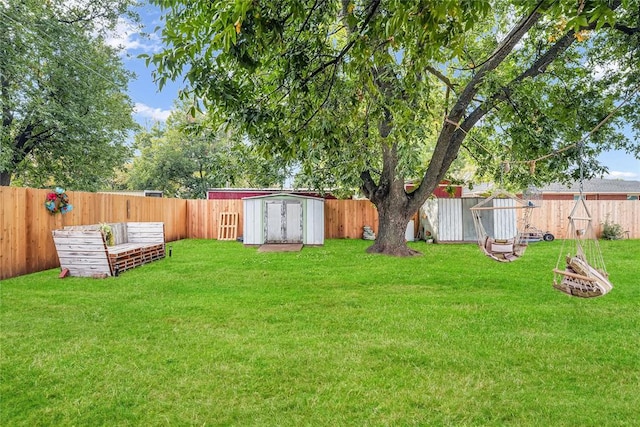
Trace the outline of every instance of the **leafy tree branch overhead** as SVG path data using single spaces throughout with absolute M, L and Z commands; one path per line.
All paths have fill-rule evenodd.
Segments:
M 443 0 L 402 1 L 398 0 L 278 0 L 271 2 L 153 0 L 165 10 L 166 27 L 162 34 L 167 49 L 147 59 L 155 65 L 155 77 L 160 85 L 183 74 L 188 85 L 185 96 L 241 129 L 265 155 L 280 154 L 301 163 L 304 175 L 312 179 L 315 171 L 332 184 L 353 185 L 355 181 L 379 211 L 379 235 L 370 251 L 401 255 L 412 255 L 404 241 L 404 231 L 409 220 L 463 152 L 476 160 L 478 175 L 495 176 L 506 161 L 514 163 L 508 179 L 515 184 L 541 183 L 572 174 L 576 150 L 564 150 L 533 167 L 526 162 L 579 140 L 639 83 L 638 0 L 550 1 L 505 1 L 487 2 Z M 593 159 L 600 150 L 613 147 L 638 152 L 638 145 L 617 132 L 623 120 L 639 129 L 638 95 L 634 95 L 617 116 L 595 133 L 585 151 L 591 174 L 602 170 Z M 420 182 L 417 190 L 407 194 L 403 183 L 410 177 Z

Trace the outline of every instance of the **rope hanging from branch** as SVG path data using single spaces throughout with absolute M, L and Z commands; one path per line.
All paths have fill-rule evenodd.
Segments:
M 561 249 L 554 273 L 553 287 L 571 296 L 586 298 L 602 296 L 611 291 L 613 286 L 609 280 L 602 255 L 594 229 L 591 216 L 583 193 L 582 156 L 582 143 L 579 147 L 579 159 L 580 177 L 579 196 L 568 218 L 568 233 Z M 568 253 L 564 251 L 567 241 L 572 246 Z

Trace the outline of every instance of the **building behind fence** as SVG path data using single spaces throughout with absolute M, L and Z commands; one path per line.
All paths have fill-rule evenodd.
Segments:
M 243 210 L 242 200 L 187 200 L 79 192 L 66 192 L 74 208 L 70 213 L 51 215 L 44 206 L 45 199 L 50 190 L 10 187 L 0 187 L 0 280 L 21 275 L 58 267 L 59 265 L 51 231 L 65 226 L 93 224 L 107 222 L 161 221 L 165 223 L 165 235 L 168 242 L 188 238 L 216 239 L 218 235 L 218 220 L 221 212 L 239 212 L 238 236 L 242 236 Z M 378 218 L 376 208 L 368 200 L 325 200 L 325 239 L 345 238 L 358 239 L 362 237 L 363 227 L 368 224 L 377 234 Z M 597 231 L 605 220 L 621 225 L 630 238 L 640 238 L 640 203 L 636 201 L 607 200 L 603 201 L 588 201 Z M 543 207 L 533 211 L 532 222 L 536 227 L 552 233 L 559 239 L 565 236 L 567 224 L 567 218 L 574 202 L 565 200 L 544 201 Z

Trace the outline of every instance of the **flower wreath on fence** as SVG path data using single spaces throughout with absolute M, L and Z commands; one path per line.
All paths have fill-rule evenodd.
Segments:
M 69 198 L 64 189 L 57 186 L 54 191 L 47 194 L 45 203 L 44 204 L 47 210 L 52 214 L 60 213 L 64 214 L 72 210 L 73 206 L 69 202 Z

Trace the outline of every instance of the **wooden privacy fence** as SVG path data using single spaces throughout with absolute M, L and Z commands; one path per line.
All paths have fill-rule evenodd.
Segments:
M 602 224 L 607 220 L 612 223 L 619 224 L 626 233 L 624 237 L 634 238 L 640 238 L 640 201 L 614 200 L 587 200 L 586 204 L 592 216 L 592 224 L 597 236 L 602 233 Z M 562 239 L 567 238 L 568 217 L 576 201 L 571 200 L 544 200 L 541 207 L 532 210 L 531 223 L 538 228 L 551 233 L 557 238 Z
M 41 271 L 59 266 L 51 231 L 65 226 L 94 224 L 104 222 L 164 222 L 166 239 L 170 241 L 187 238 L 186 200 L 131 196 L 67 191 L 73 209 L 70 213 L 53 215 L 44 208 L 45 197 L 52 190 L 7 187 L 3 186 L 0 189 L 0 279 Z
M 84 225 L 105 222 L 164 222 L 167 241 L 189 238 L 218 239 L 220 212 L 234 212 L 238 214 L 237 236 L 243 236 L 243 200 L 185 200 L 67 191 L 74 209 L 65 215 L 51 215 L 44 207 L 45 197 L 51 191 L 25 188 L 0 187 L 0 280 L 52 268 L 59 266 L 51 231 L 70 225 Z M 372 203 L 366 200 L 325 200 L 325 239 L 344 238 L 358 239 L 362 237 L 363 226 L 369 225 L 378 233 L 378 214 Z M 621 225 L 631 238 L 640 238 L 640 201 L 586 201 L 593 216 L 596 230 L 600 232 L 605 219 Z M 567 219 L 574 202 L 563 200 L 545 200 L 542 207 L 533 210 L 532 223 L 539 228 L 552 233 L 558 238 L 566 237 Z
M 45 197 L 51 190 L 10 187 L 0 187 L 0 280 L 57 267 L 59 266 L 51 231 L 65 226 L 94 224 L 104 222 L 164 222 L 167 242 L 187 238 L 218 239 L 220 212 L 238 213 L 237 236 L 243 236 L 243 200 L 185 200 L 67 191 L 73 209 L 70 213 L 52 215 L 44 207 Z M 363 225 L 370 225 L 377 233 L 377 211 L 369 201 L 327 200 L 325 207 L 325 238 L 361 238 Z

